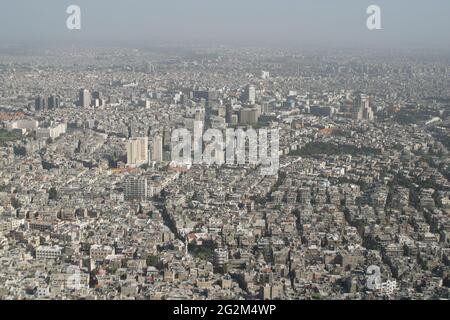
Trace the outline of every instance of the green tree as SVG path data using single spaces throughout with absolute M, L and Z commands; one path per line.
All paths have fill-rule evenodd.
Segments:
M 149 255 L 146 260 L 147 267 L 148 266 L 152 266 L 158 269 L 158 270 L 161 269 L 162 265 L 162 262 L 158 256 L 153 255 Z
M 14 209 L 17 209 L 21 207 L 20 201 L 16 198 L 12 198 L 11 200 L 11 204 Z
M 52 200 L 56 200 L 57 198 L 57 191 L 53 186 L 49 191 L 49 199 Z

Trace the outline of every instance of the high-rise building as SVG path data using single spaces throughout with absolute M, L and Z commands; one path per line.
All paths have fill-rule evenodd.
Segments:
M 260 116 L 260 110 L 257 108 L 245 108 L 240 110 L 240 116 L 239 123 L 242 124 L 248 124 L 252 125 L 257 124 Z
M 43 96 L 38 96 L 35 100 L 35 110 L 46 110 L 48 107 L 48 102 L 47 97 Z
M 148 163 L 148 137 L 139 137 L 137 138 L 133 138 L 128 141 L 127 146 L 127 165 L 132 166 L 138 166 L 143 164 Z
M 100 91 L 95 91 L 92 93 L 92 97 L 95 101 L 95 99 L 100 99 L 98 100 L 102 99 L 102 96 Z
M 370 106 L 370 99 L 367 95 L 363 94 L 358 94 L 356 98 L 355 99 L 353 109 L 353 119 L 358 121 L 361 120 L 373 121 L 374 119 L 374 114 L 372 109 Z
M 226 106 L 226 114 L 225 118 L 227 123 L 231 123 L 231 118 L 233 114 L 233 110 L 234 111 L 232 106 L 231 105 L 231 104 Z
M 58 96 L 53 95 L 48 98 L 48 108 L 52 109 L 53 108 L 58 108 L 60 104 L 60 101 Z
M 104 102 L 104 100 L 100 91 L 94 91 L 92 94 L 92 104 L 94 107 L 98 107 L 103 106 Z
M 172 134 L 170 129 L 169 128 L 165 128 L 163 131 L 163 148 L 169 146 L 170 146 L 171 142 L 171 134 Z
M 137 177 L 129 176 L 125 179 L 124 188 L 124 197 L 126 201 L 135 200 L 143 201 L 147 200 L 148 196 L 148 188 L 147 179 L 142 177 Z
M 247 102 L 250 104 L 255 104 L 256 100 L 256 90 L 254 86 L 252 85 L 247 85 L 244 92 L 242 101 Z
M 144 64 L 144 65 L 143 69 L 145 73 L 150 74 L 154 74 L 155 72 L 155 68 L 153 64 L 151 62 L 147 61 Z
M 158 135 L 153 138 L 152 153 L 151 152 L 152 159 L 150 160 L 157 162 L 162 162 L 163 160 L 163 138 L 159 135 Z
M 214 250 L 214 263 L 216 267 L 222 267 L 227 264 L 229 260 L 228 255 L 228 250 L 225 248 L 218 248 Z
M 91 98 L 89 90 L 84 89 L 80 89 L 79 94 L 79 106 L 86 108 L 90 106 L 91 102 Z

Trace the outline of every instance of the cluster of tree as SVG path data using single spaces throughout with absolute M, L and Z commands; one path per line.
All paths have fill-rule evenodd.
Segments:
M 429 114 L 421 113 L 416 111 L 406 109 L 399 112 L 394 116 L 394 120 L 398 123 L 403 125 L 418 124 L 418 123 L 426 121 L 430 119 Z
M 21 137 L 20 133 L 9 131 L 2 129 L 0 129 L 0 143 L 3 143 L 11 141 L 15 141 L 21 139 Z
M 26 155 L 26 149 L 25 147 L 15 146 L 14 147 L 14 153 L 15 155 L 24 156 Z
M 152 266 L 159 270 L 161 270 L 163 267 L 163 263 L 158 256 L 153 255 L 149 255 L 146 260 L 146 261 L 147 266 Z
M 200 246 L 193 243 L 188 244 L 188 249 L 191 254 L 203 260 L 212 261 L 213 261 L 214 251 L 215 248 L 216 250 L 216 247 L 213 241 L 203 241 L 202 245 Z
M 56 200 L 57 198 L 57 190 L 53 187 L 49 189 L 49 200 Z

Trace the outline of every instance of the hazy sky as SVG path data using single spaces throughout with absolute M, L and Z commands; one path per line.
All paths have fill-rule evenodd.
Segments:
M 261 0 L 59 0 L 0 0 L 0 45 L 9 44 L 82 44 L 151 46 L 157 44 L 232 44 L 255 46 L 274 45 L 304 47 L 366 47 L 399 48 L 412 47 L 450 49 L 450 0 Z M 379 5 L 382 10 L 382 30 L 370 31 L 366 29 L 366 8 L 373 3 Z M 65 9 L 72 4 L 81 6 L 81 31 L 69 31 L 66 27 L 67 14 Z

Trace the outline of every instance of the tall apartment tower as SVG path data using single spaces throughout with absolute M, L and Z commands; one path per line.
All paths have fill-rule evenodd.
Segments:
M 142 177 L 137 177 L 129 176 L 125 179 L 124 188 L 124 197 L 126 201 L 134 200 L 143 201 L 147 200 L 148 196 L 148 188 L 147 179 Z
M 94 107 L 98 107 L 102 106 L 104 102 L 103 100 L 102 93 L 99 91 L 94 91 L 92 94 L 92 99 L 91 103 Z
M 48 98 L 48 108 L 50 109 L 54 108 L 58 108 L 60 104 L 60 100 L 58 96 L 53 95 Z
M 163 160 L 163 138 L 159 135 L 158 135 L 153 138 L 153 142 L 151 156 L 152 156 L 151 160 L 157 162 L 162 162 Z
M 367 95 L 363 94 L 358 94 L 354 102 L 353 111 L 353 119 L 358 121 L 362 120 L 373 121 L 374 119 L 374 114 L 372 109 L 370 106 L 370 99 Z
M 240 121 L 239 119 L 240 124 L 250 124 L 252 125 L 257 124 L 260 116 L 260 111 L 256 108 L 245 108 L 240 110 Z
M 137 138 L 133 138 L 128 141 L 127 146 L 127 165 L 132 166 L 138 166 L 143 164 L 148 163 L 148 137 L 139 137 Z
M 214 265 L 217 267 L 222 267 L 228 263 L 228 250 L 225 248 L 218 248 L 214 250 Z
M 247 102 L 251 104 L 255 104 L 256 100 L 256 90 L 254 86 L 252 85 L 247 85 L 244 92 L 243 99 L 244 102 Z
M 81 108 L 86 108 L 90 106 L 91 102 L 91 98 L 89 90 L 84 89 L 80 89 L 79 94 L 79 106 L 83 107 Z
M 47 97 L 43 96 L 38 96 L 35 100 L 35 110 L 47 110 L 48 108 L 48 102 Z

